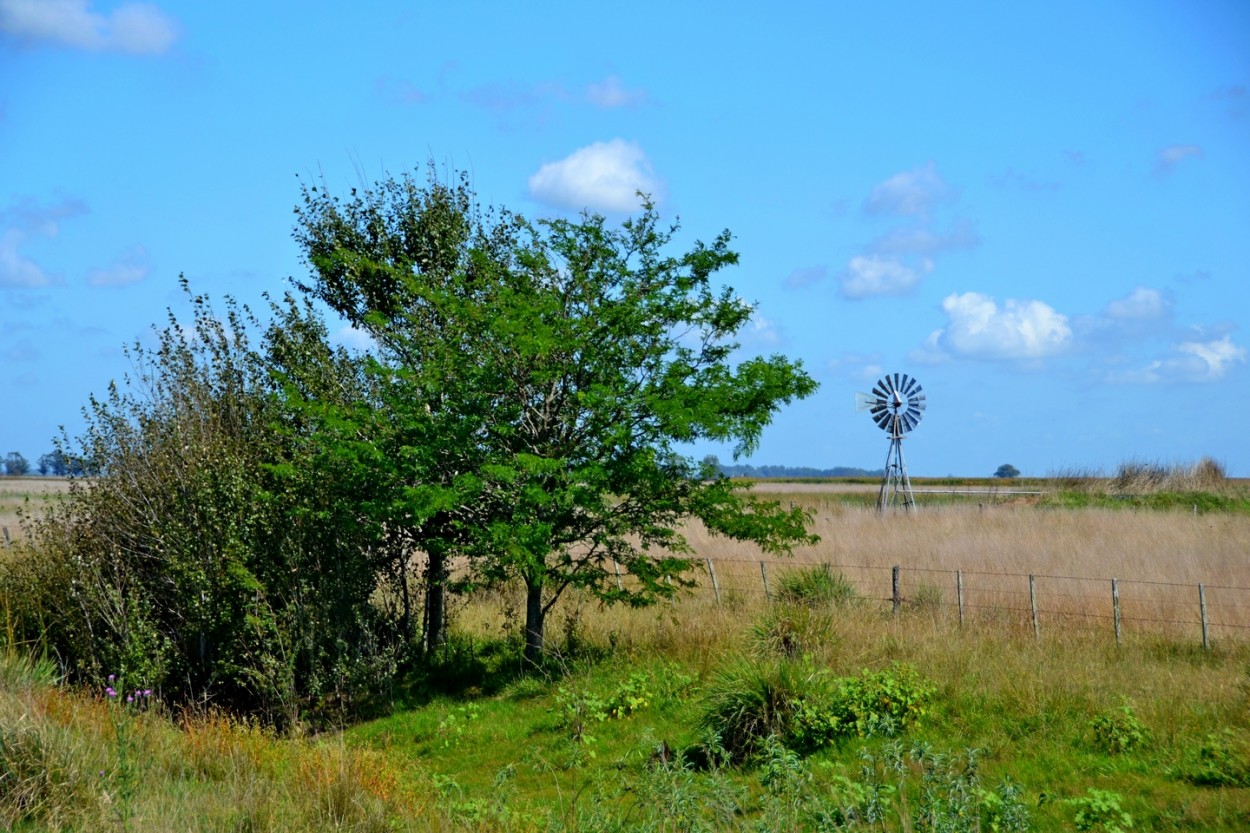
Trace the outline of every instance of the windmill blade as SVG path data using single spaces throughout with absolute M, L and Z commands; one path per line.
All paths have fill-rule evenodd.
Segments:
M 910 396 L 910 386 L 912 382 L 908 375 L 904 373 L 902 376 L 902 382 L 900 388 L 901 391 L 904 396 Z
M 915 427 L 916 421 L 911 418 L 910 414 L 902 414 L 900 417 L 900 421 L 902 425 L 902 432 L 905 433 L 910 431 Z
M 889 398 L 888 381 L 888 377 L 878 381 L 872 390 L 873 394 L 884 400 Z
M 891 420 L 891 414 L 887 411 L 883 411 L 878 414 L 874 414 L 873 418 L 877 425 L 884 430 L 888 430 L 888 426 Z
M 896 373 L 893 376 L 894 391 L 898 391 L 900 388 L 900 374 Z
M 856 412 L 861 412 L 883 403 L 880 397 L 858 391 L 855 395 L 855 408 Z

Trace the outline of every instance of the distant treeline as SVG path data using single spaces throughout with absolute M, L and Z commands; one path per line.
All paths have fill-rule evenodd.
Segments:
M 730 477 L 761 478 L 834 478 L 857 477 L 883 477 L 884 471 L 880 469 L 873 470 L 851 467 L 837 467 L 826 469 L 799 466 L 795 467 L 780 465 L 726 465 L 722 464 L 718 467 L 724 475 Z

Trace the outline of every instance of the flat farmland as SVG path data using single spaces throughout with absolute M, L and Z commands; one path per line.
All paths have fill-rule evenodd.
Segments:
M 69 480 L 64 477 L 0 477 L 0 527 L 8 527 L 12 536 L 16 536 L 20 520 L 20 514 L 24 508 L 31 513 L 39 513 L 49 500 L 66 493 L 69 489 Z

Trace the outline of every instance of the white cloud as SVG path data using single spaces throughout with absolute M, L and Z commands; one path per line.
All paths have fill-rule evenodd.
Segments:
M 1248 357 L 1246 348 L 1233 344 L 1229 335 L 1225 334 L 1221 339 L 1204 342 L 1185 342 L 1180 344 L 1177 349 L 1183 356 L 1201 363 L 1197 375 L 1190 377 L 1195 381 L 1212 381 L 1223 378 L 1234 363 L 1244 363 Z
M 1200 383 L 1217 381 L 1225 376 L 1235 364 L 1247 362 L 1247 349 L 1233 343 L 1227 334 L 1221 338 L 1202 342 L 1197 341 L 1183 342 L 1177 345 L 1173 354 L 1165 358 L 1153 361 L 1140 370 L 1115 374 L 1111 377 L 1113 381 L 1128 383 L 1155 384 L 1160 383 Z
M 1201 146 L 1189 144 L 1191 145 L 1174 145 L 1166 147 L 1159 151 L 1156 157 L 1155 172 L 1160 175 L 1165 175 L 1171 172 L 1174 168 L 1187 159 L 1192 158 L 1203 158 L 1205 154 Z
M 586 89 L 586 98 L 595 106 L 606 109 L 636 106 L 645 102 L 647 98 L 646 93 L 640 89 L 628 89 L 617 75 L 611 75 L 600 82 L 591 83 Z
M 92 286 L 124 286 L 142 281 L 151 273 L 151 267 L 147 251 L 143 246 L 137 245 L 126 252 L 107 267 L 89 270 L 86 281 Z
M 1109 319 L 1128 322 L 1145 322 L 1166 318 L 1171 314 L 1172 301 L 1159 290 L 1145 287 L 1137 287 L 1126 297 L 1111 301 L 1106 307 L 1105 314 Z
M 932 261 L 925 260 L 916 267 L 909 266 L 894 258 L 868 255 L 852 257 L 840 279 L 840 292 L 846 298 L 854 300 L 883 295 L 899 296 L 909 294 L 925 275 L 932 271 Z
M 649 160 L 639 144 L 619 139 L 604 142 L 597 142 L 574 152 L 563 160 L 545 164 L 528 179 L 529 193 L 533 198 L 546 204 L 576 210 L 585 209 L 614 212 L 627 212 L 635 210 L 640 206 L 639 192 L 650 195 L 659 202 L 664 197 L 665 183 L 655 173 Z
M 61 220 L 72 218 L 86 213 L 87 207 L 80 201 L 69 198 L 49 207 L 40 206 L 29 198 L 24 198 L 11 208 L 0 211 L 0 287 L 27 288 L 49 285 L 55 281 L 55 277 L 21 251 L 25 243 L 33 237 L 55 238 L 59 233 Z
M 953 192 L 937 173 L 935 164 L 931 161 L 922 167 L 898 173 L 874 187 L 864 204 L 865 213 L 877 215 L 926 215 L 931 207 L 951 197 Z
M 993 298 L 976 292 L 949 295 L 941 304 L 948 321 L 947 326 L 934 332 L 928 339 L 924 353 L 931 361 L 945 357 L 994 360 L 1034 360 L 1064 352 L 1072 343 L 1072 333 L 1067 317 L 1041 301 L 1009 299 L 1000 307 Z
M 27 41 L 45 41 L 93 51 L 112 51 L 133 54 L 159 54 L 165 52 L 178 37 L 178 28 L 175 22 L 154 5 L 147 3 L 124 3 L 106 15 L 91 10 L 89 0 L 0 0 L 0 30 Z

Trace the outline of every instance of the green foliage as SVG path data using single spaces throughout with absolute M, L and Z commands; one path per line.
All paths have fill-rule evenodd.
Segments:
M 927 713 L 936 691 L 935 686 L 922 678 L 912 665 L 896 664 L 881 671 L 864 671 L 858 676 L 840 680 L 830 701 L 830 710 L 840 726 L 845 727 L 858 737 L 881 736 L 889 737 L 900 733 Z
M 1131 815 L 1121 809 L 1122 796 L 1117 793 L 1090 787 L 1085 796 L 1066 800 L 1068 804 L 1075 808 L 1074 824 L 1077 831 L 1103 833 L 1124 833 L 1134 827 Z
M 324 436 L 328 447 L 343 450 L 388 491 L 386 523 L 402 528 L 436 564 L 453 555 L 473 556 L 473 585 L 519 579 L 526 588 L 526 658 L 536 665 L 543 650 L 545 615 L 564 591 L 578 588 L 610 603 L 649 604 L 686 587 L 690 550 L 680 527 L 692 515 L 717 534 L 756 542 L 772 554 L 815 540 L 807 531 L 809 512 L 758 499 L 723 477 L 710 477 L 679 449 L 699 439 L 734 442 L 737 452 L 750 451 L 780 406 L 813 393 L 816 385 L 798 364 L 778 355 L 731 364 L 735 336 L 749 321 L 753 307 L 730 289 L 712 284 L 713 275 L 738 261 L 726 233 L 677 255 L 667 251 L 677 228 L 663 229 L 649 201 L 640 216 L 612 229 L 600 215 L 529 223 L 507 211 L 480 211 L 465 177 L 446 185 L 431 170 L 427 187 L 392 178 L 343 201 L 316 187 L 305 190 L 295 235 L 313 271 L 305 290 L 372 335 L 379 347 L 370 371 L 378 380 L 386 418 L 323 408 Z M 613 581 L 617 565 L 633 576 L 626 585 Z
M 61 451 L 92 477 L 72 479 L 69 493 L 33 524 L 31 553 L 0 564 L 0 591 L 7 601 L 15 636 L 57 656 L 75 682 L 93 682 L 113 674 L 158 688 L 170 704 L 202 699 L 287 724 L 308 708 L 344 707 L 348 698 L 384 684 L 396 670 L 396 638 L 371 600 L 379 586 L 379 566 L 385 554 L 375 528 L 363 523 L 341 496 L 360 485 L 323 468 L 313 475 L 298 414 L 284 410 L 275 395 L 273 370 L 285 368 L 310 388 L 323 384 L 341 397 L 363 397 L 359 375 L 349 358 L 326 347 L 324 325 L 290 300 L 257 350 L 248 339 L 260 326 L 247 310 L 229 300 L 222 316 L 202 297 L 189 295 L 193 312 L 187 328 L 172 315 L 153 349 L 136 344 L 129 351 L 136 374 L 89 405 L 86 433 L 73 444 L 64 438 Z
M 779 600 L 785 603 L 810 606 L 831 605 L 846 605 L 859 599 L 859 593 L 852 583 L 840 572 L 833 571 L 826 565 L 814 565 L 814 566 L 784 571 L 779 575 L 777 595 Z
M 851 737 L 896 736 L 925 714 L 936 690 L 909 665 L 897 665 L 879 672 L 864 671 L 857 677 L 835 678 L 827 672 L 804 663 L 784 662 L 737 662 L 721 670 L 706 688 L 704 709 L 699 726 L 704 733 L 714 733 L 734 761 L 742 761 L 757 753 L 765 739 L 772 736 L 799 752 L 811 751 Z
M 1110 754 L 1123 754 L 1143 748 L 1150 740 L 1150 732 L 1136 715 L 1131 704 L 1126 699 L 1119 707 L 1102 712 L 1093 719 L 1090 724 L 1095 747 Z
M 1250 787 L 1250 743 L 1243 734 L 1226 729 L 1220 732 L 1208 734 L 1197 748 L 1186 754 L 1179 768 L 1179 774 L 1185 780 L 1196 785 L 1218 787 Z
M 1017 468 L 1010 464 L 1003 464 L 995 471 L 994 476 L 996 478 L 1010 479 L 1019 477 L 1020 472 Z

